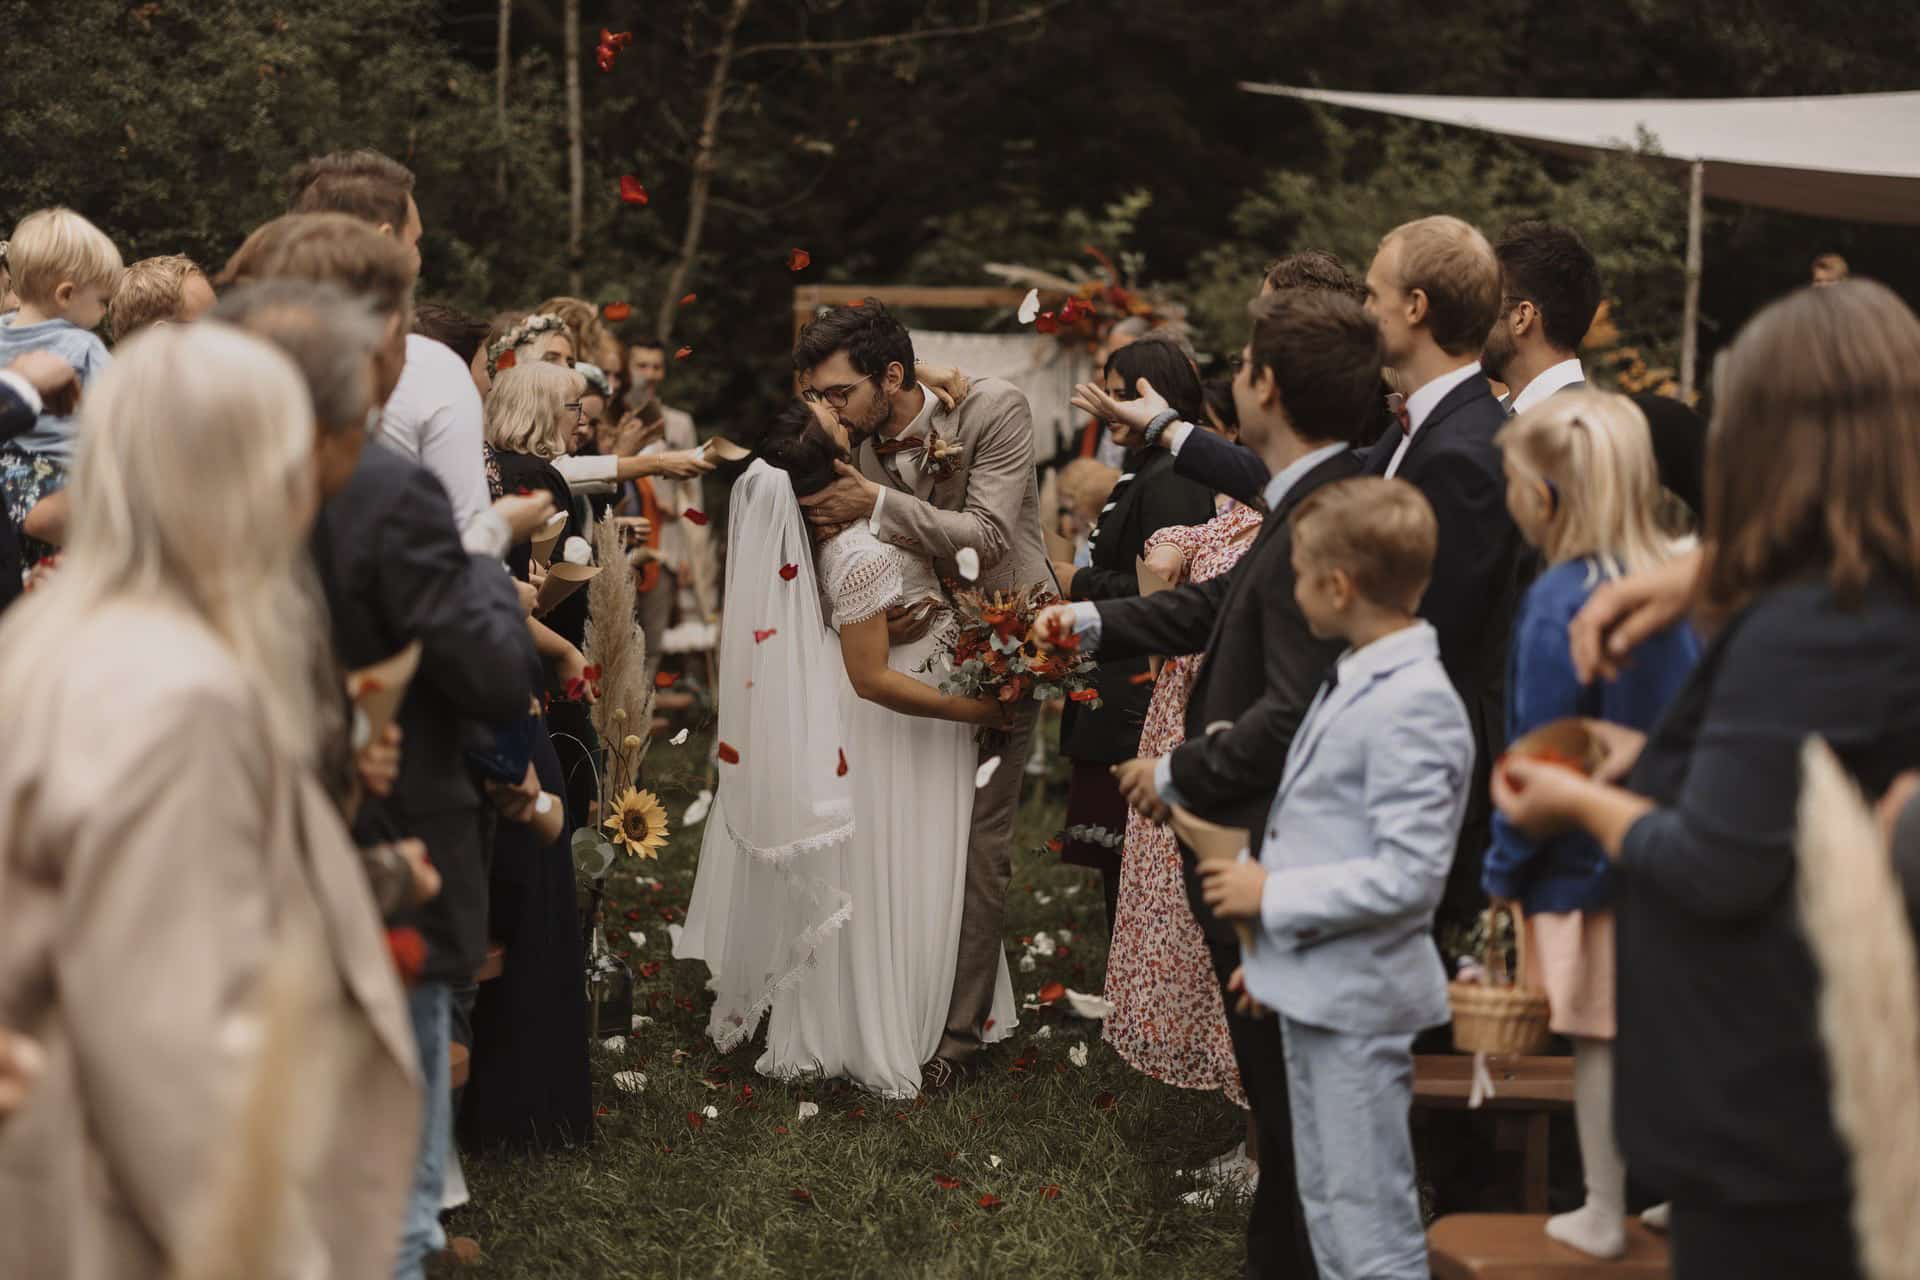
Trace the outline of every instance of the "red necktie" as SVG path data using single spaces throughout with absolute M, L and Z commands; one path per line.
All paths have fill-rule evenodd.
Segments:
M 1386 407 L 1398 423 L 1404 435 L 1410 436 L 1412 432 L 1410 415 L 1406 407 L 1406 397 L 1399 392 L 1389 392 L 1386 397 Z

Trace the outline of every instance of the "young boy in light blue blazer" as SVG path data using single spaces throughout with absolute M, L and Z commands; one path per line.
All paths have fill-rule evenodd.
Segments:
M 1292 548 L 1297 600 L 1314 634 L 1349 642 L 1292 739 L 1283 778 L 1254 859 L 1204 867 L 1207 901 L 1219 915 L 1255 926 L 1233 983 L 1248 997 L 1281 1017 L 1300 1193 L 1321 1280 L 1426 1280 L 1429 1274 L 1409 1128 L 1415 1033 L 1449 1020 L 1445 969 L 1431 933 L 1464 815 L 1475 746 L 1467 713 L 1441 665 L 1436 632 L 1415 613 L 1431 576 L 1438 529 L 1428 501 L 1407 482 L 1363 475 L 1324 487 L 1293 515 Z

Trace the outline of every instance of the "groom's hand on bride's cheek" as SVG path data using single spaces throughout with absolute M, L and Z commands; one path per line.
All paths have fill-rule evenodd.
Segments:
M 816 524 L 842 524 L 870 517 L 874 510 L 880 486 L 868 480 L 846 462 L 836 462 L 836 469 L 840 478 L 826 488 L 800 499 L 809 519 Z

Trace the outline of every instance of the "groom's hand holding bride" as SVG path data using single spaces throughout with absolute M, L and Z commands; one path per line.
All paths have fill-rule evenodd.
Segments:
M 830 525 L 843 526 L 872 517 L 880 490 L 880 485 L 866 479 L 858 470 L 846 461 L 837 461 L 834 466 L 840 478 L 824 489 L 798 499 L 808 518 L 815 526 Z

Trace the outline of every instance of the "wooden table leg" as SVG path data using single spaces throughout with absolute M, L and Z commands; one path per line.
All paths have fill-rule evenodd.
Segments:
M 1529 1213 L 1548 1213 L 1549 1161 L 1549 1116 L 1544 1112 L 1527 1113 L 1523 1155 L 1523 1209 Z

